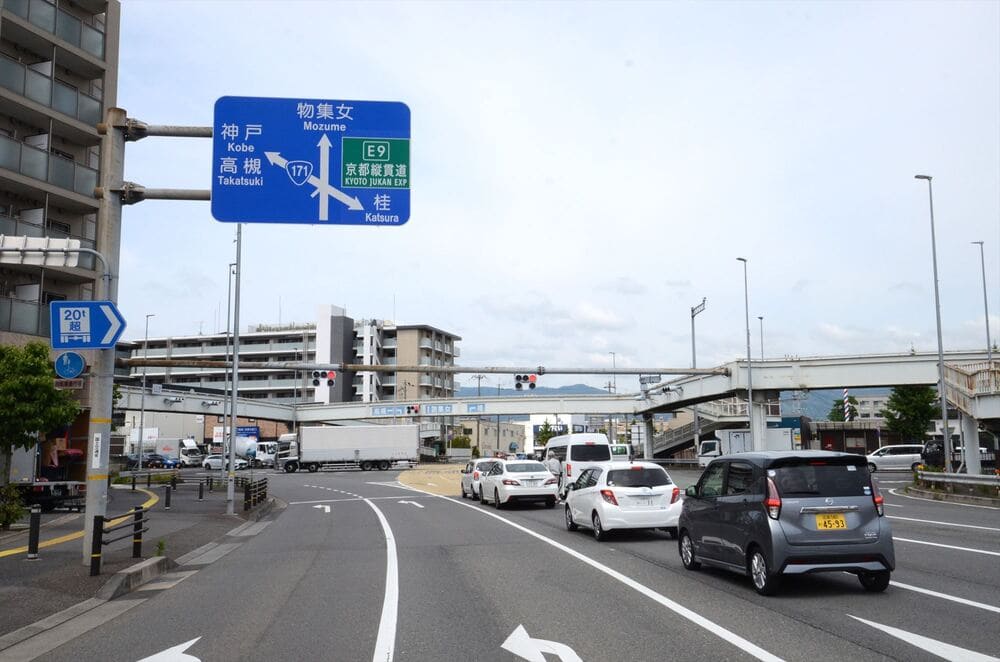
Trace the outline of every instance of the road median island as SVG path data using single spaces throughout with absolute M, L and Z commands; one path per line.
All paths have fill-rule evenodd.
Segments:
M 398 480 L 404 485 L 439 495 L 448 496 L 457 496 L 461 493 L 460 483 L 461 475 L 460 471 L 466 465 L 462 464 L 421 464 L 414 468 L 400 473 Z

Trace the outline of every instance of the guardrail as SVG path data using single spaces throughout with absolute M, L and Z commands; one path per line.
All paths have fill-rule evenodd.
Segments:
M 244 491 L 244 511 L 248 511 L 267 501 L 268 491 L 268 481 L 267 477 L 251 480 L 245 477 L 236 477 L 236 486 L 242 487 Z
M 955 486 L 961 486 L 969 488 L 979 488 L 983 491 L 992 491 L 996 497 L 1000 497 L 1000 475 L 978 475 L 930 472 L 924 471 L 916 471 L 917 481 L 922 481 L 926 483 L 943 485 L 946 490 L 950 492 L 954 491 Z
M 177 469 L 159 469 L 157 470 L 140 470 L 123 471 L 118 474 L 119 477 L 131 478 L 131 488 L 134 492 L 136 488 L 137 479 L 146 478 L 146 489 L 152 488 L 152 479 L 156 476 L 170 476 L 169 484 L 172 488 L 176 489 L 179 472 Z M 112 477 L 109 475 L 107 484 L 111 484 Z
M 127 538 L 131 535 L 133 544 L 132 553 L 132 558 L 141 558 L 142 534 L 149 529 L 142 525 L 148 522 L 150 509 L 139 506 L 135 506 L 131 511 L 120 516 L 109 518 L 98 515 L 94 516 L 90 570 L 90 576 L 96 576 L 100 575 L 103 546 Z M 125 534 L 111 539 L 105 539 L 106 534 L 131 527 Z M 113 522 L 118 519 L 125 520 L 110 527 L 105 527 L 105 524 Z M 131 513 L 132 519 L 127 519 Z

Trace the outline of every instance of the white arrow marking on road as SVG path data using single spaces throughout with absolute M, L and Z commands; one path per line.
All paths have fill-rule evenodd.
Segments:
M 140 660 L 137 662 L 200 662 L 200 658 L 195 657 L 184 652 L 188 648 L 201 639 L 201 636 L 185 643 L 170 648 Z
M 413 501 L 403 500 L 402 500 L 397 503 L 404 504 L 410 504 L 419 508 L 423 509 L 424 507 L 423 505 Z
M 324 132 L 317 146 L 320 148 L 320 173 L 319 178 L 321 182 L 329 182 L 329 151 L 332 144 Z M 325 195 L 321 195 L 319 202 L 319 220 L 324 221 L 328 220 L 328 206 L 329 198 Z
M 999 658 L 982 654 L 896 628 L 870 621 L 848 614 L 852 618 L 882 631 L 941 658 L 955 662 L 998 662 Z
M 305 180 L 317 190 L 312 193 L 312 197 L 320 193 L 331 196 L 344 204 L 351 210 L 364 210 L 363 206 L 358 198 L 350 196 L 313 175 Z M 279 152 L 264 152 L 270 164 L 283 168 L 287 165 L 288 161 L 281 156 Z
M 109 344 L 121 326 L 121 323 L 113 313 L 111 306 L 107 305 L 101 305 L 100 308 L 109 321 L 110 325 L 108 330 L 101 342 L 103 344 Z
M 547 640 L 531 638 L 522 625 L 518 625 L 503 643 L 502 648 L 529 662 L 546 662 L 543 652 L 555 655 L 563 662 L 582 662 L 581 658 L 567 645 L 557 642 Z
M 318 509 L 323 509 L 325 514 L 326 513 L 330 513 L 332 508 L 328 505 L 314 505 L 313 508 Z

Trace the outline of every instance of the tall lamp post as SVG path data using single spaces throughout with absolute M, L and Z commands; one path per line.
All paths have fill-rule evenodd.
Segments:
M 692 369 L 696 368 L 696 354 L 695 331 L 695 316 L 705 310 L 707 300 L 704 296 L 702 302 L 696 306 L 691 307 L 691 331 L 692 353 Z M 693 412 L 694 434 L 694 443 L 695 453 L 699 452 L 700 438 L 700 423 L 697 404 L 692 407 Z
M 952 452 L 951 436 L 948 425 L 947 400 L 945 386 L 942 331 L 937 263 L 936 256 L 936 242 L 934 220 L 932 184 L 932 177 L 928 175 L 915 175 L 915 179 L 925 180 L 928 185 L 930 221 L 932 246 L 932 257 L 938 349 L 939 394 L 941 407 L 942 423 L 945 457 L 945 473 L 952 473 Z
M 763 330 L 763 322 L 764 316 L 757 316 L 760 323 L 760 352 L 761 360 L 764 361 L 764 353 Z
M 986 281 L 985 272 L 984 249 L 984 241 L 973 241 L 972 244 L 978 244 L 980 249 L 982 275 L 984 299 L 984 307 L 986 323 L 987 357 L 988 362 L 992 362 L 992 349 L 990 333 L 990 327 Z
M 140 428 L 138 438 L 138 450 L 137 454 L 138 460 L 138 469 L 141 470 L 143 457 L 144 417 L 144 407 L 146 387 L 146 374 L 147 368 L 144 364 L 142 375 L 142 385 L 140 415 Z M 144 350 L 143 356 L 144 362 L 148 357 L 148 333 L 149 319 L 156 314 L 147 314 L 145 317 Z
M 748 422 L 750 433 L 751 448 L 757 450 L 755 439 L 753 412 L 752 377 L 750 339 L 748 289 L 748 272 L 747 270 L 748 258 L 738 257 L 737 260 L 742 262 L 744 271 L 745 307 L 746 338 L 747 356 L 747 404 Z
M 617 439 L 617 422 L 614 414 L 609 414 L 609 437 L 611 442 L 615 443 Z M 613 367 L 612 380 L 610 387 L 611 392 L 617 394 L 616 377 L 616 353 L 612 351 L 608 353 L 611 355 Z

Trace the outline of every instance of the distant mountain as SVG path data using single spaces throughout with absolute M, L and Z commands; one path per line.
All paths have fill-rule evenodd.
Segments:
M 500 394 L 505 396 L 522 395 L 571 395 L 606 394 L 605 390 L 583 384 L 576 384 L 559 387 L 547 387 L 541 386 L 534 389 L 523 389 L 505 388 L 500 390 Z M 477 397 L 477 386 L 461 386 L 455 394 L 459 397 Z M 497 396 L 497 388 L 483 386 L 480 392 L 482 397 Z
M 800 405 L 803 415 L 818 421 L 828 420 L 828 415 L 835 401 L 843 397 L 842 389 L 824 389 L 801 392 L 782 391 L 780 395 L 781 405 L 783 416 L 796 416 Z M 856 397 L 864 395 L 888 395 L 892 389 L 879 387 L 871 388 L 855 388 L 849 389 L 849 394 Z M 792 397 L 796 393 L 805 393 L 805 398 L 797 401 Z

